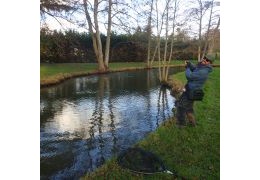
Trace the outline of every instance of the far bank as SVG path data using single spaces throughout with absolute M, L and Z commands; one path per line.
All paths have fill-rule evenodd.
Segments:
M 96 70 L 98 64 L 94 63 L 69 63 L 49 64 L 45 63 L 40 65 L 40 87 L 46 87 L 58 84 L 68 79 L 75 77 L 94 75 L 116 72 L 125 71 L 129 71 L 147 69 L 146 65 L 147 64 L 143 62 L 141 63 L 129 62 L 125 62 L 127 63 L 110 63 L 110 67 L 108 71 L 104 72 L 100 72 Z M 172 61 L 170 65 L 172 67 L 184 67 L 183 61 Z M 158 68 L 158 63 L 151 67 L 154 68 Z M 218 62 L 215 66 L 219 66 L 219 60 Z M 197 62 L 195 61 L 191 61 L 195 63 Z

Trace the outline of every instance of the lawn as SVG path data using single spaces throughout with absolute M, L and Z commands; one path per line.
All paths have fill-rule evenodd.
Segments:
M 60 83 L 61 82 L 69 78 L 78 76 L 82 76 L 95 73 L 97 72 L 97 64 L 95 63 L 64 63 L 50 64 L 44 63 L 40 65 L 40 82 L 41 86 L 43 86 Z M 146 68 L 146 63 L 142 62 L 128 62 L 124 63 L 120 62 L 121 63 L 109 63 L 109 67 L 110 71 L 128 70 L 133 69 L 139 69 Z M 182 65 L 185 63 L 182 61 L 177 61 L 175 60 L 171 62 L 171 65 Z M 159 62 L 155 62 L 153 66 L 153 67 L 157 67 Z M 191 62 L 196 63 L 196 60 Z M 219 64 L 219 61 L 216 63 L 214 64 Z
M 195 102 L 194 106 L 195 114 L 198 124 L 196 127 L 187 127 L 180 129 L 176 127 L 174 118 L 166 120 L 156 131 L 151 133 L 143 140 L 135 145 L 155 153 L 162 159 L 169 170 L 177 172 L 179 176 L 183 177 L 186 179 L 220 179 L 220 68 L 214 68 L 207 81 L 204 88 L 205 96 L 202 102 Z M 94 172 L 85 175 L 82 179 L 172 179 L 172 176 L 164 173 L 149 175 L 134 174 L 126 170 L 120 168 L 117 164 L 115 158 L 108 161 L 101 167 Z M 172 78 L 185 82 L 185 77 L 184 72 L 173 75 Z

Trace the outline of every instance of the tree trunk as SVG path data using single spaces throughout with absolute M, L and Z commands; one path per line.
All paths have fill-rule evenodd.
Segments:
M 166 80 L 168 79 L 168 75 L 170 63 L 172 56 L 173 49 L 174 35 L 175 27 L 175 23 L 177 8 L 177 0 L 175 0 L 174 10 L 173 25 L 173 31 L 171 37 L 171 42 L 170 53 L 168 61 L 168 65 L 166 71 Z
M 94 21 L 96 33 L 95 32 L 97 43 L 98 58 L 99 70 L 100 71 L 102 72 L 105 71 L 104 61 L 103 56 L 102 48 L 102 44 L 100 36 L 98 21 L 97 15 L 98 13 L 98 4 L 99 4 L 98 0 L 94 0 Z
M 158 54 L 159 68 L 159 81 L 161 82 L 162 81 L 161 68 L 161 64 L 160 51 L 160 37 L 159 39 L 159 43 L 158 41 L 159 46 L 158 50 Z
M 153 57 L 150 63 L 150 65 L 152 65 L 154 61 L 156 53 L 157 52 L 155 51 L 160 52 L 160 39 L 161 39 L 160 35 L 162 30 L 163 24 L 163 18 L 165 13 L 166 7 L 164 10 L 162 15 L 162 19 L 160 29 L 159 31 L 159 22 L 158 7 L 158 0 L 156 2 L 156 6 L 157 22 L 157 42 L 156 47 L 154 52 Z M 159 72 L 160 70 L 160 62 L 159 64 Z
M 88 24 L 89 28 L 89 32 L 92 38 L 92 41 L 95 54 L 97 58 L 97 63 L 98 61 L 98 51 L 96 37 L 93 31 L 93 27 L 91 26 L 93 26 L 89 13 L 87 9 L 87 2 L 88 1 L 84 0 L 83 1 L 84 6 L 85 14 Z
M 166 10 L 166 35 L 165 39 L 166 38 L 165 42 L 164 53 L 163 63 L 162 76 L 162 81 L 165 82 L 167 81 L 166 76 L 166 59 L 167 55 L 168 43 L 168 25 L 169 5 L 170 0 L 167 1 Z
M 203 52 L 202 59 L 206 54 L 208 44 L 209 32 L 211 25 L 212 16 L 213 6 L 213 1 L 215 0 L 212 0 L 211 3 L 211 7 L 209 21 L 206 35 L 204 49 L 203 48 Z
M 88 24 L 89 28 L 89 32 L 90 32 L 92 38 L 94 51 L 97 59 L 98 65 L 98 70 L 100 71 L 104 71 L 105 69 L 103 60 L 102 45 L 101 46 L 101 52 L 100 50 L 100 46 L 101 42 L 99 33 L 98 26 L 96 26 L 97 22 L 95 22 L 96 33 L 95 34 L 93 30 L 93 26 L 87 7 L 87 1 L 85 0 L 83 0 L 85 14 Z M 95 3 L 94 10 L 96 10 L 96 14 L 94 11 L 94 16 L 96 20 L 94 21 L 97 21 L 97 8 Z M 98 35 L 97 33 L 98 31 Z
M 202 13 L 203 9 L 203 6 L 201 0 L 198 0 L 198 1 L 200 8 L 199 24 L 199 40 L 198 44 L 199 42 L 198 47 L 198 62 L 202 61 L 201 60 L 201 39 L 202 29 L 202 25 L 203 11 Z
M 152 16 L 153 4 L 153 0 L 152 0 L 151 5 L 150 13 L 148 21 L 148 41 L 147 56 L 147 67 L 149 68 L 151 67 L 150 60 L 151 45 L 151 32 L 152 34 L 151 29 L 151 20 Z
M 212 37 L 212 41 L 210 45 L 209 43 L 209 51 L 208 52 L 212 54 L 213 52 L 214 47 L 215 43 L 215 35 L 217 30 L 218 30 L 220 23 L 220 16 L 218 22 L 218 23 L 215 29 L 214 30 Z
M 202 26 L 201 28 L 202 24 L 202 19 L 200 19 L 199 32 L 199 40 L 198 44 L 199 42 L 198 47 L 198 63 L 201 59 L 201 36 Z
M 108 64 L 109 60 L 110 43 L 111 31 L 112 20 L 111 13 L 112 4 L 112 0 L 109 0 L 108 11 L 108 24 L 107 35 L 106 40 L 105 55 L 105 69 L 108 70 L 109 68 Z

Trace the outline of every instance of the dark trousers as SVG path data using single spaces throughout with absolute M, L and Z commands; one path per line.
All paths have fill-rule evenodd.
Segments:
M 186 122 L 185 118 L 187 113 L 191 113 L 195 112 L 193 110 L 193 103 L 194 101 L 189 99 L 188 96 L 188 94 L 186 90 L 185 92 L 183 92 L 178 101 L 176 101 L 175 105 L 177 109 L 176 117 L 179 124 L 185 124 Z

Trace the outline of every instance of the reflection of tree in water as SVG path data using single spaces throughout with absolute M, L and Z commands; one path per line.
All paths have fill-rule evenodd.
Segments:
M 96 167 L 92 167 L 102 165 L 105 159 L 104 151 L 109 151 L 108 146 L 104 145 L 109 142 L 104 141 L 104 132 L 102 131 L 104 127 L 103 121 L 107 118 L 110 120 L 109 127 L 109 133 L 111 133 L 110 137 L 112 138 L 112 144 L 111 151 L 114 155 L 119 152 L 119 148 L 117 143 L 118 139 L 116 135 L 115 116 L 113 110 L 114 108 L 112 100 L 113 98 L 113 92 L 110 86 L 110 80 L 115 85 L 114 79 L 110 79 L 105 76 L 100 76 L 98 80 L 98 91 L 95 98 L 95 105 L 93 113 L 91 119 L 90 117 L 91 128 L 89 129 L 90 137 L 87 144 L 89 152 L 93 150 L 97 152 L 92 155 L 88 152 L 88 155 L 92 162 L 91 167 L 91 171 Z M 169 110 L 169 106 L 167 96 L 167 91 L 165 88 L 161 88 L 159 92 L 157 110 L 158 108 L 157 121 L 157 126 L 159 126 L 159 119 L 166 119 L 166 117 L 170 117 Z M 149 72 L 148 70 L 147 75 L 147 90 L 156 83 L 154 79 L 154 72 Z M 151 108 L 151 96 L 146 96 L 147 108 L 147 112 L 149 112 Z M 108 117 L 104 116 L 104 110 L 108 107 Z M 152 120 L 150 112 L 147 119 Z M 108 103 L 106 107 L 104 100 L 106 99 Z M 150 124 L 151 131 L 153 129 L 152 125 L 152 121 Z M 123 89 L 124 85 L 121 85 Z M 94 158 L 96 160 L 93 162 Z M 129 81 L 132 79 L 128 80 Z
M 115 116 L 113 112 L 113 107 L 114 109 L 111 96 L 110 83 L 110 82 L 107 78 L 107 82 L 108 96 L 108 103 L 109 115 L 111 122 L 109 126 L 110 126 L 110 131 L 113 139 L 113 143 L 112 152 L 114 154 L 118 152 L 117 141 L 116 134 L 115 121 L 114 123 L 115 117 Z
M 65 86 L 61 85 L 53 86 L 54 87 L 45 88 L 41 89 L 41 98 L 40 96 L 41 101 L 41 105 L 40 118 L 41 126 L 50 119 L 53 119 L 55 115 L 62 111 L 62 110 L 64 106 L 64 102 L 62 101 L 66 100 L 66 102 L 72 102 L 72 101 L 84 96 L 84 94 L 78 95 L 77 95 L 76 91 L 79 84 L 81 86 L 80 90 L 85 85 L 80 81 L 82 80 L 77 80 L 77 81 L 74 86 L 70 84 Z
M 159 94 L 157 103 L 157 107 L 158 109 L 156 119 L 157 119 L 156 124 L 158 128 L 159 125 L 159 121 L 161 115 L 163 121 L 164 120 L 165 120 L 170 117 L 169 110 L 170 110 L 167 96 L 168 96 L 167 93 L 167 89 L 165 87 L 161 87 L 159 91 Z M 167 117 L 166 115 L 167 112 Z
M 94 149 L 94 139 L 95 131 L 94 129 L 96 125 L 95 123 L 97 122 L 95 120 L 98 113 L 97 110 L 98 108 L 97 107 L 98 103 L 96 101 L 95 106 L 95 107 L 92 115 L 90 119 L 90 123 L 91 125 L 89 129 L 89 133 L 90 137 L 87 141 L 87 152 L 89 159 L 90 164 L 89 165 L 89 169 L 92 170 L 93 170 L 93 163 L 92 158 L 90 152 L 91 151 Z
M 98 83 L 99 87 L 95 99 L 96 97 L 94 110 L 91 118 L 90 119 L 91 126 L 89 130 L 90 137 L 87 141 L 87 146 L 88 154 L 90 161 L 90 165 L 89 170 L 93 170 L 95 165 L 95 167 L 103 164 L 105 160 L 104 150 L 108 152 L 108 149 L 103 149 L 109 147 L 105 147 L 105 143 L 109 143 L 104 141 L 103 132 L 104 125 L 103 121 L 105 120 L 104 112 L 105 108 L 106 108 L 104 104 L 105 95 L 107 92 L 108 96 L 108 105 L 109 113 L 108 117 L 109 117 L 111 121 L 109 125 L 111 134 L 113 139 L 112 143 L 113 143 L 111 151 L 114 153 L 116 153 L 118 149 L 116 144 L 117 142 L 114 120 L 113 106 L 111 98 L 110 89 L 109 79 L 107 77 L 103 77 L 101 76 L 98 81 Z M 95 152 L 92 157 L 90 151 L 94 150 Z M 97 161 L 93 162 L 93 160 L 94 159 Z
M 104 98 L 105 84 L 107 82 L 104 77 L 101 77 L 99 80 L 99 90 L 97 98 L 97 102 L 99 102 L 99 115 L 97 120 L 98 132 L 99 132 L 98 139 L 99 147 L 100 151 L 99 153 L 100 159 L 98 159 L 97 164 L 98 165 L 99 165 L 103 164 L 105 160 L 104 155 L 104 151 L 103 153 L 104 147 L 104 140 L 102 136 L 103 121 L 104 107 L 105 109 L 103 102 Z
M 41 104 L 40 117 L 40 127 L 41 127 L 46 123 L 48 119 L 53 119 L 54 116 L 56 112 L 53 107 L 52 104 L 52 102 L 48 101 L 41 100 Z
M 52 121 L 56 121 L 60 123 L 60 119 L 64 120 L 63 113 L 66 115 L 66 107 L 73 107 L 71 113 L 67 116 L 72 124 L 78 123 L 76 127 L 69 129 L 69 136 L 78 138 L 77 142 L 73 139 L 69 139 L 68 145 L 72 148 L 72 157 L 73 161 L 71 164 L 67 163 L 67 168 L 62 170 L 67 173 L 73 175 L 83 170 L 92 171 L 98 166 L 103 164 L 104 160 L 116 154 L 121 150 L 136 140 L 136 136 L 123 130 L 130 128 L 125 126 L 127 123 L 123 117 L 134 117 L 131 125 L 136 131 L 138 126 L 146 127 L 140 130 L 139 137 L 148 132 L 154 130 L 155 126 L 155 120 L 157 127 L 160 123 L 159 120 L 164 119 L 169 115 L 169 105 L 167 99 L 167 90 L 162 88 L 156 94 L 157 84 L 156 71 L 150 71 L 144 72 L 123 73 L 116 73 L 108 75 L 102 75 L 95 77 L 77 79 L 68 83 L 63 86 L 56 86 L 45 91 L 41 92 L 41 102 L 43 105 L 43 114 L 41 111 L 41 124 L 51 118 L 49 125 L 46 129 L 52 126 Z M 130 102 L 134 106 L 129 109 L 127 99 L 135 100 Z M 125 109 L 117 106 L 125 102 L 126 104 Z M 61 132 L 65 129 L 58 129 L 54 133 Z M 77 113 L 77 119 L 70 118 Z M 146 120 L 144 121 L 134 121 L 139 118 Z M 59 119 L 55 119 L 57 114 L 59 115 Z M 41 132 L 45 133 L 45 128 Z M 50 135 L 46 135 L 47 140 Z
M 146 100 L 147 108 L 146 113 L 147 111 L 147 120 L 149 121 L 150 131 L 154 130 L 153 129 L 153 122 L 152 117 L 151 106 L 152 108 L 151 102 L 152 96 L 151 98 L 151 93 L 149 93 L 147 97 L 146 95 Z M 148 70 L 147 73 L 147 81 L 146 79 L 147 85 L 147 91 L 148 91 L 152 88 L 150 87 L 154 87 L 156 83 L 155 78 L 156 78 L 155 75 L 154 71 Z

